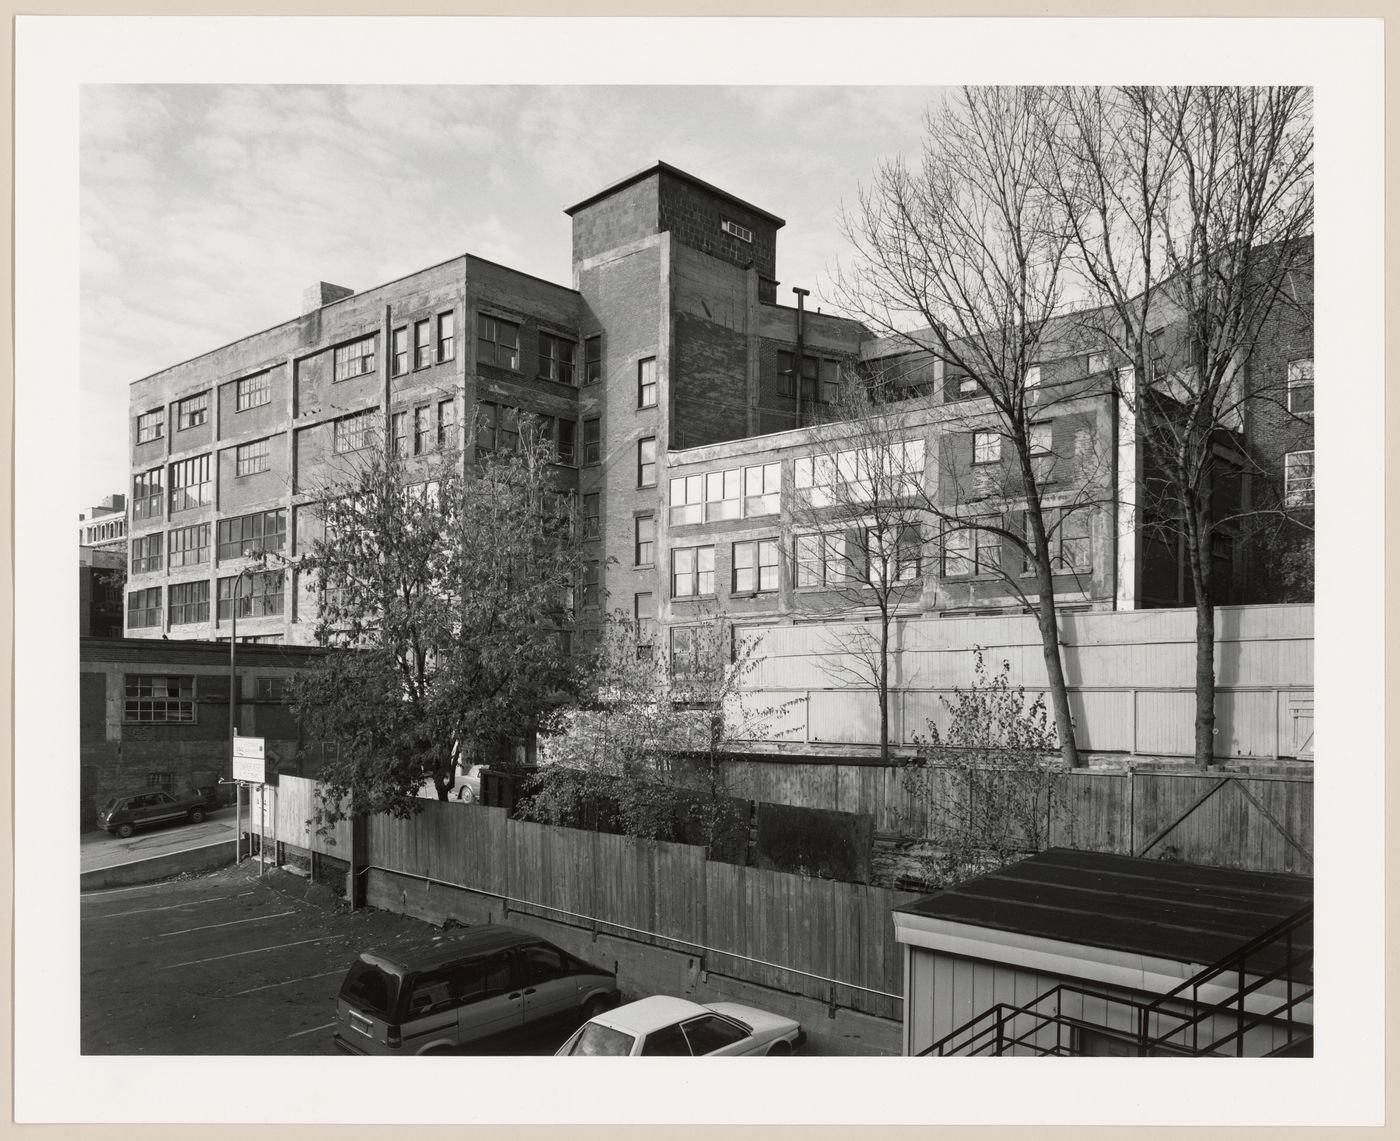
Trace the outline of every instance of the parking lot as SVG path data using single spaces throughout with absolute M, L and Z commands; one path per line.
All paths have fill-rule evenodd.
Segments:
M 324 888 L 318 901 L 306 898 L 305 884 L 282 871 L 260 880 L 254 864 L 157 884 L 83 894 L 81 1049 L 90 1054 L 211 1055 L 310 1055 L 335 1053 L 330 1034 L 336 994 L 349 962 L 363 949 L 391 945 L 436 930 L 414 919 L 378 911 L 334 909 Z M 565 1036 L 556 1032 L 547 1042 L 537 1036 L 493 1043 L 491 1053 L 551 1054 Z

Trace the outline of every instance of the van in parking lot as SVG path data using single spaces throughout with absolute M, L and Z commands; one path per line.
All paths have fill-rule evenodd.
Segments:
M 336 1048 L 350 1054 L 399 1055 L 438 1052 L 530 1027 L 556 1022 L 563 1032 L 617 1004 L 619 996 L 614 973 L 586 963 L 539 937 L 502 925 L 482 925 L 412 946 L 365 952 L 350 966 L 339 993 L 333 1035 Z

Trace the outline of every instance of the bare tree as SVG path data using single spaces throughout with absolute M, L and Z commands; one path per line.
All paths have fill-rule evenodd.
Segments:
M 1293 414 L 1288 376 L 1263 377 L 1249 366 L 1262 340 L 1292 316 L 1310 325 L 1312 200 L 1312 94 L 1305 88 L 1137 88 L 1060 90 L 1042 104 L 1044 137 L 1051 142 L 1046 184 L 1070 238 L 1072 270 L 1094 307 L 1083 311 L 1083 324 L 1132 366 L 1120 373 L 1120 397 L 1135 419 L 1144 454 L 1138 514 L 1144 528 L 1181 540 L 1196 613 L 1195 752 L 1198 765 L 1210 765 L 1215 752 L 1215 558 L 1218 537 L 1237 533 L 1244 522 L 1309 522 L 1312 470 L 1305 472 L 1306 493 L 1249 494 L 1245 479 L 1264 472 L 1243 431 L 1252 410 L 1270 401 Z
M 970 400 L 963 415 L 971 424 L 980 419 L 999 449 L 1005 444 L 1010 477 L 1001 490 L 1014 492 L 1024 526 L 1008 526 L 1001 511 L 990 514 L 947 499 L 946 487 L 931 504 L 951 534 L 990 533 L 1023 553 L 1029 589 L 1022 593 L 1036 613 L 1054 717 L 1064 761 L 1072 767 L 1079 763 L 1061 656 L 1055 594 L 1054 520 L 1047 520 L 1036 425 L 1052 417 L 1054 407 L 1082 401 L 1085 385 L 1051 386 L 1038 383 L 1043 352 L 1054 335 L 1053 320 L 1064 307 L 1067 241 L 1054 197 L 1043 188 L 1053 140 L 1044 129 L 1050 112 L 1044 92 L 1033 88 L 967 88 L 927 114 L 922 162 L 912 171 L 901 159 L 881 165 L 842 225 L 855 250 L 853 261 L 837 271 L 834 291 L 839 304 L 910 352 L 931 352 L 943 362 L 945 384 L 954 382 Z

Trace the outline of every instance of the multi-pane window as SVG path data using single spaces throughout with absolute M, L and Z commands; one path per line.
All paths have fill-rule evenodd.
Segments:
M 171 584 L 169 588 L 169 612 L 171 625 L 208 622 L 209 616 L 209 584 L 207 579 L 189 582 Z
M 1314 411 L 1313 361 L 1309 359 L 1301 359 L 1288 362 L 1287 384 L 1288 388 L 1288 408 L 1291 413 L 1310 416 Z
M 776 514 L 780 508 L 781 465 L 772 463 L 671 479 L 669 487 L 670 523 L 675 525 Z
M 282 552 L 286 542 L 286 510 L 280 508 L 217 521 L 217 557 L 221 562 L 261 553 Z
M 794 464 L 794 485 L 799 497 L 814 507 L 867 500 L 874 496 L 885 499 L 917 495 L 923 482 L 925 442 L 920 438 L 895 445 L 863 448 L 839 453 L 797 458 Z
M 162 623 L 162 591 L 160 586 L 129 592 L 127 602 L 127 628 L 159 627 Z
M 588 385 L 597 383 L 601 378 L 602 368 L 601 347 L 602 337 L 597 335 L 584 338 L 584 373 L 583 384 Z
M 195 722 L 195 679 L 191 676 L 147 675 L 126 675 L 124 679 L 125 696 L 124 709 L 124 720 L 130 722 Z
M 654 437 L 647 437 L 639 440 L 637 447 L 637 487 L 651 487 L 656 485 L 656 441 Z
M 131 574 L 155 573 L 161 569 L 163 540 L 163 534 L 158 532 L 132 539 L 131 549 Z
M 286 699 L 289 691 L 288 679 L 285 677 L 261 676 L 256 679 L 257 687 L 257 695 L 260 700 L 273 701 L 282 701 Z
M 650 566 L 654 561 L 654 549 L 655 517 L 649 514 L 635 517 L 634 526 L 634 566 Z
M 704 627 L 672 627 L 669 632 L 670 646 L 670 671 L 674 677 L 708 678 L 716 674 L 716 661 L 713 642 L 709 629 Z
M 733 544 L 732 579 L 732 593 L 747 593 L 777 591 L 779 584 L 779 548 L 777 539 L 765 539 Z
M 576 424 L 574 420 L 560 419 L 555 423 L 555 457 L 560 464 L 573 465 L 576 461 L 576 451 L 575 440 Z
M 999 432 L 992 430 L 980 430 L 973 433 L 973 463 L 991 463 L 999 461 L 1001 456 L 1001 444 L 1002 438 Z
M 414 409 L 413 449 L 414 455 L 422 455 L 432 451 L 435 437 L 431 415 L 432 411 L 431 407 L 424 405 Z
M 644 408 L 656 407 L 657 401 L 656 358 L 644 358 L 638 362 L 638 408 Z
M 744 468 L 744 517 L 752 517 L 778 513 L 780 508 L 781 466 L 778 462 Z
M 653 656 L 656 631 L 654 598 L 652 592 L 641 592 L 634 595 L 634 618 L 636 634 L 638 660 L 651 660 Z
M 437 408 L 437 445 L 439 449 L 447 449 L 456 446 L 456 405 L 453 399 L 439 401 Z
M 145 787 L 169 792 L 173 790 L 174 784 L 174 773 L 169 771 L 147 771 Z
M 1159 379 L 1166 374 L 1166 356 L 1165 329 L 1159 329 L 1148 334 L 1148 358 L 1149 378 L 1153 380 Z
M 973 526 L 963 527 L 950 527 L 944 532 L 943 551 L 943 574 L 947 577 L 953 577 L 997 572 L 1001 566 L 1001 537 L 995 533 Z
M 1292 507 L 1305 507 L 1314 505 L 1314 451 L 1308 450 L 1287 453 L 1285 457 L 1285 504 Z
M 242 411 L 271 403 L 271 373 L 263 372 L 253 376 L 241 378 L 236 382 L 235 395 L 236 411 Z
M 409 365 L 408 329 L 404 327 L 393 330 L 391 340 L 391 368 L 393 376 L 398 376 L 408 372 Z
M 375 412 L 368 410 L 339 418 L 334 423 L 334 436 L 333 445 L 335 453 L 340 454 L 360 450 L 368 446 L 372 438 Z
M 478 450 L 507 452 L 518 450 L 520 439 L 520 412 L 517 408 L 484 402 L 478 405 L 476 444 Z
M 538 374 L 540 378 L 570 385 L 574 384 L 574 369 L 576 345 L 574 341 L 541 331 L 539 337 L 539 353 Z
M 600 597 L 600 565 L 599 560 L 587 560 L 584 565 L 584 571 L 581 602 L 583 608 L 595 608 L 599 605 Z
M 414 328 L 414 365 L 415 369 L 426 367 L 432 363 L 432 350 L 431 327 L 430 321 L 422 320 L 415 323 Z
M 172 515 L 180 511 L 200 507 L 212 502 L 212 483 L 210 475 L 210 456 L 206 454 L 172 464 L 170 470 L 170 511 Z
M 190 526 L 173 529 L 169 532 L 168 551 L 168 561 L 171 569 L 205 563 L 209 556 L 209 523 L 200 523 Z
M 279 569 L 218 579 L 218 620 L 223 621 L 231 618 L 234 597 L 238 598 L 238 617 L 243 618 L 281 615 L 284 608 L 284 573 Z M 247 579 L 246 584 L 239 586 L 240 579 Z
M 165 410 L 161 408 L 137 416 L 137 424 L 136 443 L 141 444 L 163 438 Z
M 235 472 L 238 477 L 246 476 L 270 470 L 270 438 L 260 440 L 237 446 L 235 450 Z
M 913 524 L 901 524 L 897 527 L 879 528 L 867 528 L 864 535 L 864 575 L 872 585 L 915 581 L 921 573 L 922 543 L 919 528 Z
M 200 426 L 206 423 L 208 418 L 209 395 L 207 391 L 181 400 L 176 403 L 176 412 L 177 430 L 184 430 Z
M 518 371 L 520 366 L 519 341 L 519 324 L 483 314 L 478 314 L 478 364 L 486 364 Z
M 596 539 L 601 536 L 600 515 L 601 494 L 596 492 L 582 495 L 582 510 L 581 514 L 583 539 L 588 540 Z
M 714 595 L 715 591 L 714 576 L 714 546 L 676 548 L 672 550 L 672 570 L 671 574 L 672 596 L 678 598 Z
M 597 417 L 583 420 L 583 464 L 598 464 L 601 459 L 601 421 Z
M 1022 385 L 1026 388 L 1030 388 L 1038 386 L 1041 382 L 1042 372 L 1041 365 L 1037 364 L 1028 367 L 1025 372 Z
M 157 468 L 135 475 L 133 483 L 133 517 L 136 520 L 161 518 L 164 497 L 163 478 L 163 469 Z
M 408 424 L 408 413 L 404 411 L 392 412 L 390 419 L 391 429 L 391 449 L 394 456 L 406 456 Z
M 1082 570 L 1089 568 L 1091 561 L 1090 512 L 1085 509 L 1064 508 L 1059 511 L 1058 523 L 1051 541 L 1052 560 L 1057 569 Z
M 336 347 L 333 352 L 333 381 L 341 381 L 372 373 L 375 368 L 375 358 L 376 338 L 372 335 L 344 345 Z
M 753 243 L 753 233 L 750 229 L 729 219 L 721 219 L 721 230 L 749 244 Z
M 448 311 L 438 315 L 437 322 L 437 361 L 440 363 L 455 359 L 455 313 Z
M 818 534 L 798 535 L 794 541 L 795 586 L 799 587 L 838 586 L 846 584 L 859 576 L 858 569 L 861 551 L 856 533 Z
M 804 404 L 811 404 L 823 400 L 833 403 L 839 397 L 840 385 L 840 363 L 837 359 L 805 355 L 801 357 L 800 371 L 802 400 Z M 790 397 L 795 395 L 799 370 L 796 354 L 788 350 L 778 350 L 777 355 L 777 395 Z
M 1047 421 L 1030 424 L 1028 431 L 1028 437 L 1029 451 L 1032 456 L 1049 455 L 1053 450 L 1053 437 L 1052 422 Z
M 1106 371 L 1109 367 L 1110 357 L 1107 350 L 1099 350 L 1087 354 L 1087 372 L 1091 375 Z
M 821 399 L 829 403 L 836 403 L 840 396 L 840 363 L 830 358 L 822 358 L 820 363 Z

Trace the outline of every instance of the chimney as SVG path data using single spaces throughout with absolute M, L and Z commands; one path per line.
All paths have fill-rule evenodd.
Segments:
M 355 290 L 323 281 L 314 284 L 306 289 L 303 294 L 302 310 L 303 314 L 307 314 L 325 305 L 353 295 Z

